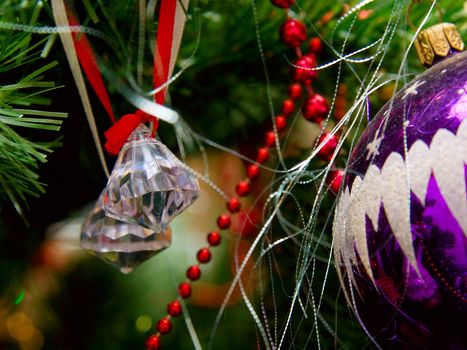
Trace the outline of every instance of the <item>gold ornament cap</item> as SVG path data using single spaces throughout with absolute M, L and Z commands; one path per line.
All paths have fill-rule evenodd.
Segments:
M 419 58 L 422 64 L 428 67 L 432 66 L 437 58 L 446 58 L 452 50 L 459 51 L 464 51 L 464 44 L 459 33 L 455 25 L 450 23 L 440 23 L 420 32 L 415 42 L 415 47 Z

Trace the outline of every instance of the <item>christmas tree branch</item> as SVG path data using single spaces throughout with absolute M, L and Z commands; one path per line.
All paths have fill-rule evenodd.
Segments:
M 0 86 L 0 202 L 9 199 L 20 215 L 24 217 L 23 208 L 27 203 L 27 196 L 37 197 L 45 192 L 45 185 L 39 181 L 38 165 L 47 161 L 47 157 L 55 147 L 60 146 L 60 139 L 44 142 L 33 141 L 37 133 L 33 130 L 42 130 L 59 131 L 66 113 L 37 109 L 33 106 L 48 106 L 53 101 L 43 95 L 61 87 L 46 79 L 45 74 L 58 65 L 57 61 L 39 64 L 41 59 L 46 58 L 54 41 L 55 34 L 37 38 L 30 33 L 7 31 L 0 31 L 0 73 L 1 81 L 5 84 Z M 13 18 L 28 18 L 28 25 L 36 25 L 42 6 L 34 6 L 30 8 L 22 8 L 14 11 L 13 1 L 0 6 L 0 21 L 11 22 Z M 24 67 L 33 62 L 34 69 L 26 75 Z M 32 129 L 30 132 L 24 129 Z

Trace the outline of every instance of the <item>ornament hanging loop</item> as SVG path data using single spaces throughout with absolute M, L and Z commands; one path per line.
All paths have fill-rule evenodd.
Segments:
M 412 0 L 408 8 L 407 13 L 407 22 L 411 28 L 415 31 L 417 31 L 417 27 L 412 23 L 411 17 L 414 5 L 417 5 L 422 3 L 426 1 L 424 0 Z M 438 14 L 438 22 L 439 24 L 443 22 L 443 13 L 441 8 L 438 3 L 434 0 L 430 2 L 433 3 L 434 1 Z

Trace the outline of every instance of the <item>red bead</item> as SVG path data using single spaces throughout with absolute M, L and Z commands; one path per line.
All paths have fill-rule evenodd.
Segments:
M 325 143 L 322 147 L 318 152 L 318 157 L 322 159 L 327 161 L 331 160 L 331 159 L 338 144 L 339 140 L 339 138 L 334 134 L 330 134 L 326 132 L 324 132 L 319 139 L 318 143 L 319 147 L 324 141 Z
M 292 99 L 287 99 L 283 101 L 282 108 L 282 114 L 285 116 L 289 116 L 293 113 L 295 109 L 295 105 Z
M 211 253 L 209 249 L 210 248 L 203 248 L 199 250 L 197 254 L 197 258 L 200 263 L 208 263 L 211 259 Z
M 186 274 L 187 278 L 188 278 L 193 281 L 199 280 L 201 276 L 201 270 L 199 266 L 197 265 L 192 265 L 187 269 Z
M 265 138 L 265 142 L 264 142 L 267 147 L 273 147 L 275 144 L 275 135 L 273 131 L 269 131 L 268 133 L 267 131 Z
M 178 291 L 180 296 L 185 299 L 191 296 L 191 287 L 189 283 L 185 282 L 182 282 L 178 287 Z
M 339 169 L 340 170 L 334 170 L 330 171 L 326 180 L 326 182 L 330 189 L 336 194 L 338 193 L 344 176 L 344 171 Z
M 325 98 L 318 94 L 314 94 L 305 101 L 302 107 L 302 112 L 305 119 L 319 124 L 325 119 L 329 112 L 329 105 Z
M 302 87 L 300 84 L 296 83 L 295 84 L 291 84 L 289 87 L 289 96 L 291 99 L 296 100 L 300 98 L 302 93 Z
M 180 303 L 178 300 L 174 300 L 176 301 L 173 301 L 167 305 L 167 311 L 170 316 L 175 317 L 180 316 L 182 312 L 182 308 Z
M 293 19 L 289 19 L 284 22 L 280 28 L 280 37 L 283 43 L 290 47 L 295 48 L 300 46 L 306 39 L 306 29 L 305 25 L 301 22 L 297 20 Z
M 313 37 L 309 42 L 309 50 L 314 53 L 320 53 L 322 50 L 323 49 L 323 45 L 321 39 L 317 37 Z
M 269 150 L 267 147 L 263 147 L 258 149 L 257 154 L 256 161 L 261 164 L 262 163 L 266 162 L 269 158 Z
M 308 54 L 301 57 L 295 61 L 291 69 L 292 80 L 298 83 L 302 83 L 308 86 L 316 78 L 317 72 L 312 69 L 316 67 L 316 57 L 312 54 Z
M 157 322 L 156 327 L 157 331 L 158 331 L 162 334 L 169 334 L 172 329 L 172 324 L 169 318 L 163 318 Z
M 216 231 L 213 231 L 209 233 L 207 239 L 208 243 L 212 246 L 218 246 L 221 242 L 221 237 L 220 233 Z
M 286 9 L 291 7 L 295 2 L 295 0 L 271 0 L 272 4 L 280 8 L 284 8 Z
M 242 197 L 246 196 L 251 192 L 251 188 L 250 183 L 248 180 L 243 180 L 245 181 L 240 181 L 236 186 L 235 190 L 238 196 Z
M 217 220 L 217 224 L 220 229 L 227 229 L 230 227 L 231 223 L 231 219 L 229 215 L 227 214 L 223 214 L 219 216 Z
M 160 349 L 160 339 L 159 337 L 155 335 L 151 335 L 147 340 L 145 346 L 146 344 L 146 350 L 156 350 Z
M 253 181 L 259 178 L 260 174 L 260 169 L 258 165 L 254 164 L 250 164 L 247 168 L 247 175 L 249 179 Z
M 287 126 L 286 118 L 282 116 L 276 116 L 275 120 L 276 122 L 276 127 L 278 132 L 281 132 L 285 130 Z
M 230 213 L 235 213 L 239 212 L 241 208 L 241 204 L 238 198 L 232 197 L 227 203 L 227 208 Z

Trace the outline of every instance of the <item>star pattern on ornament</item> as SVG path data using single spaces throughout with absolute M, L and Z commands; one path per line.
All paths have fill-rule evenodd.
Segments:
M 425 81 L 419 81 L 421 80 L 417 81 L 413 84 L 413 85 L 406 89 L 402 98 L 402 100 L 405 100 L 406 97 L 410 95 L 418 95 L 418 90 L 416 89 L 425 83 Z
M 379 132 L 378 132 L 372 142 L 369 143 L 366 147 L 368 151 L 368 153 L 366 159 L 367 160 L 368 160 L 372 157 L 379 155 L 379 149 L 381 142 L 384 138 L 384 135 L 378 136 L 379 134 Z

